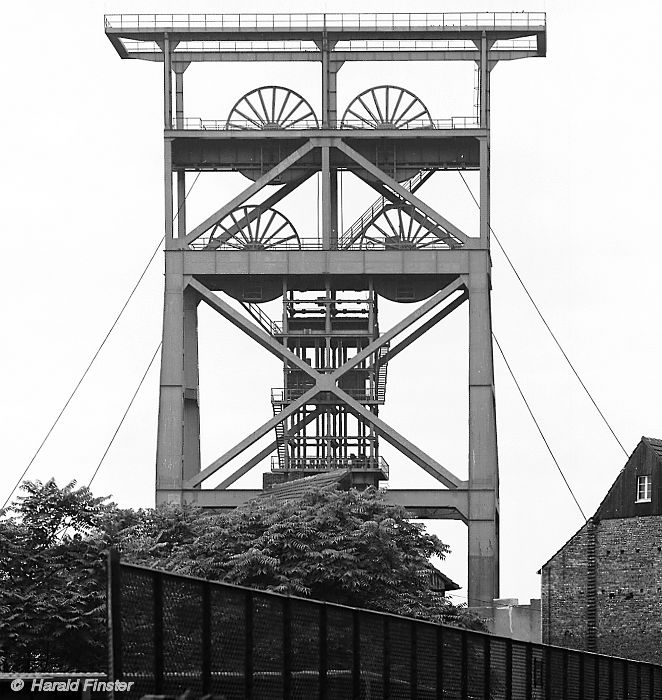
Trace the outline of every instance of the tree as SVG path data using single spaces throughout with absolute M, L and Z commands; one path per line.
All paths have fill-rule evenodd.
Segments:
M 431 556 L 445 557 L 448 547 L 421 526 L 407 520 L 404 509 L 386 504 L 379 490 L 340 492 L 331 489 L 309 490 L 297 501 L 283 502 L 264 497 L 228 513 L 213 514 L 188 506 L 167 506 L 156 509 L 124 510 L 72 482 L 61 489 L 52 481 L 23 483 L 24 494 L 0 518 L 0 671 L 88 671 L 105 669 L 105 602 L 105 552 L 111 545 L 119 549 L 125 560 L 190 575 L 323 600 L 480 628 L 481 622 L 430 589 Z
M 299 596 L 481 628 L 482 624 L 463 608 L 452 604 L 440 594 L 431 590 L 432 555 L 444 559 L 449 550 L 437 537 L 426 532 L 424 526 L 409 521 L 404 508 L 387 504 L 381 492 L 375 489 L 348 492 L 327 488 L 308 490 L 299 500 L 283 502 L 265 496 L 226 514 L 205 514 L 190 508 L 170 508 L 154 512 L 152 517 L 123 532 L 119 546 L 127 560 L 184 574 Z
M 75 489 L 75 481 L 60 490 L 52 479 L 45 484 L 25 481 L 22 488 L 25 493 L 9 510 L 9 517 L 0 520 L 0 671 L 48 671 L 78 669 L 92 670 L 102 667 L 105 654 L 105 594 L 103 552 L 108 545 L 107 532 L 114 530 L 110 523 L 121 523 L 120 511 L 105 503 L 106 499 L 93 497 L 88 489 Z

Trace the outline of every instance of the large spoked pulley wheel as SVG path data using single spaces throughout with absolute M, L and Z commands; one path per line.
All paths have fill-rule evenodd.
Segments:
M 231 110 L 226 123 L 226 129 L 239 130 L 269 129 L 318 128 L 317 118 L 310 104 L 298 93 L 288 88 L 277 86 L 262 86 L 246 94 L 238 100 Z
M 382 85 L 367 89 L 352 100 L 345 111 L 341 124 L 341 128 L 402 129 L 433 128 L 433 123 L 427 108 L 417 96 L 408 90 L 400 87 L 389 85 Z
M 301 249 L 301 242 L 297 232 L 288 218 L 273 208 L 263 209 L 258 205 L 246 205 L 233 210 L 209 231 L 204 247 L 208 249 L 263 250 L 280 249 Z

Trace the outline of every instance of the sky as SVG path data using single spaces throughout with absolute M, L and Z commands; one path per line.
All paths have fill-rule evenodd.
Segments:
M 522 7 L 482 0 L 480 6 L 461 0 L 451 6 L 420 0 L 415 11 L 547 11 L 548 57 L 500 63 L 492 73 L 492 225 L 529 289 L 629 454 L 643 435 L 662 438 L 659 304 L 660 225 L 658 218 L 660 139 L 655 128 L 661 60 L 656 41 L 662 7 L 652 1 L 586 3 L 541 1 Z M 58 5 L 43 1 L 5 7 L 3 50 L 4 109 L 0 113 L 5 140 L 0 168 L 4 237 L 1 366 L 5 367 L 5 391 L 0 403 L 3 453 L 0 497 L 3 501 L 34 453 L 125 300 L 163 233 L 161 65 L 120 59 L 103 34 L 103 13 L 273 11 L 269 2 L 72 1 Z M 498 248 L 493 250 L 493 329 L 583 510 L 592 515 L 626 460 L 546 332 Z M 501 593 L 524 600 L 540 596 L 537 570 L 580 526 L 583 520 L 523 404 L 501 358 L 495 353 L 501 500 Z M 83 384 L 26 477 L 88 484 L 161 337 L 163 260 L 159 254 Z M 460 476 L 467 473 L 466 310 L 459 310 L 390 364 L 384 419 Z M 269 387 L 282 384 L 277 361 L 205 308 L 200 312 L 202 436 L 203 463 L 209 462 L 270 416 Z M 159 368 L 154 365 L 94 481 L 93 490 L 125 506 L 152 506 Z M 409 88 L 423 100 L 434 118 L 472 115 L 473 70 L 470 64 L 415 64 L 345 65 L 338 76 L 341 106 L 367 87 L 387 82 Z M 223 119 L 240 95 L 262 84 L 281 84 L 303 93 L 319 112 L 318 66 L 274 64 L 192 66 L 186 74 L 186 116 Z M 458 176 L 438 174 L 419 193 L 469 234 L 475 232 L 477 212 Z M 202 176 L 189 195 L 189 223 L 200 221 L 247 185 L 241 175 Z M 466 527 L 456 522 L 429 522 L 425 524 L 453 548 L 443 568 L 457 583 L 466 584 Z M 316 235 L 316 216 L 305 208 L 316 187 L 313 182 L 281 207 L 304 235 Z M 375 194 L 347 175 L 342 181 L 345 225 L 372 203 Z M 431 479 L 386 447 L 394 487 L 427 487 Z M 277 11 L 357 11 L 356 2 L 282 1 Z M 401 2 L 364 0 L 360 10 L 389 12 L 412 9 Z M 385 304 L 380 309 L 383 330 L 409 309 Z M 258 488 L 261 474 L 252 472 L 236 486 Z

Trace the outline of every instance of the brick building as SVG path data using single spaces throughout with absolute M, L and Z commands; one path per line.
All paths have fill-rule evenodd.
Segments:
M 662 440 L 643 437 L 594 515 L 541 569 L 542 615 L 543 642 L 563 646 L 653 662 L 662 663 Z

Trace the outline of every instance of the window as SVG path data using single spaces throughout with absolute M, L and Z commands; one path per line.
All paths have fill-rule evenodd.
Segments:
M 646 475 L 644 476 L 639 476 L 637 479 L 637 503 L 642 502 L 651 502 L 652 482 L 651 475 Z

